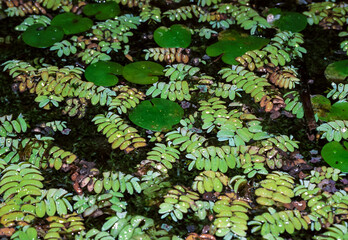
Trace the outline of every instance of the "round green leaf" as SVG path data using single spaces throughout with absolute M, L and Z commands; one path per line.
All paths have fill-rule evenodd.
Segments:
M 180 24 L 174 24 L 169 28 L 162 26 L 156 29 L 154 33 L 154 39 L 157 44 L 161 47 L 166 48 L 186 48 L 190 45 L 191 41 L 191 34 L 190 30 L 186 27 Z
M 311 100 L 313 107 L 314 112 L 317 113 L 318 116 L 320 120 L 328 122 L 328 121 L 341 120 L 348 120 L 348 102 L 338 102 L 334 103 L 331 107 L 331 103 L 330 100 L 325 97 L 321 95 L 317 95 L 313 97 L 312 96 Z
M 329 117 L 330 117 L 329 119 L 330 121 L 337 120 L 348 120 L 348 102 L 335 102 L 337 103 L 333 104 L 330 110 Z
M 165 68 L 161 65 L 157 63 L 149 61 L 138 61 L 140 62 L 136 62 L 126 65 L 123 70 L 123 75 L 126 80 L 133 83 L 140 84 L 152 84 L 158 81 L 158 76 L 163 75 L 164 75 L 163 71 L 164 69 Z
M 246 52 L 252 50 L 259 49 L 264 46 L 270 41 L 269 39 L 253 36 L 244 36 L 239 34 L 235 31 L 230 31 L 226 32 L 218 38 L 220 39 L 218 42 L 211 45 L 206 49 L 206 54 L 211 57 L 215 57 L 223 54 L 222 61 L 228 64 L 233 65 L 237 65 L 238 63 L 235 58 L 242 55 Z
M 51 22 L 51 25 L 63 28 L 64 32 L 66 35 L 75 34 L 87 31 L 88 30 L 92 27 L 93 23 L 92 19 L 81 17 L 83 16 L 72 14 L 74 13 L 68 12 L 66 13 L 60 14 L 54 17 Z
M 27 30 L 23 33 L 22 37 L 24 42 L 30 46 L 40 48 L 44 48 L 52 46 L 53 44 L 62 40 L 64 36 L 64 34 L 63 30 L 59 27 L 49 26 L 46 28 L 43 24 L 37 23 L 38 24 L 34 24 L 27 28 Z
M 84 74 L 87 81 L 92 82 L 96 85 L 98 86 L 102 86 L 107 87 L 116 85 L 118 82 L 118 77 L 115 75 L 120 75 L 122 74 L 123 66 L 118 63 L 114 62 L 109 62 L 99 61 L 97 62 L 92 64 L 87 67 Z
M 99 3 L 87 4 L 83 9 L 83 13 L 88 16 L 95 16 L 97 20 L 106 20 L 114 17 L 120 14 L 121 11 L 118 4 L 117 3 L 113 1 L 108 1 L 110 2 Z
M 154 131 L 166 131 L 171 129 L 173 125 L 179 123 L 184 113 L 183 109 L 176 103 L 166 99 L 154 98 L 155 99 L 142 101 L 139 105 L 137 105 L 129 115 L 129 119 L 135 124 L 143 128 Z
M 325 76 L 327 79 L 327 80 L 338 83 L 342 82 L 347 78 L 348 74 L 348 59 L 346 60 L 339 61 L 329 64 L 327 67 L 325 71 Z
M 317 113 L 318 116 L 320 120 L 327 121 L 331 107 L 331 103 L 329 99 L 322 95 L 316 95 L 311 98 L 311 100 L 314 112 Z
M 281 12 L 280 15 L 281 15 L 279 19 L 274 22 L 274 25 L 280 29 L 282 31 L 300 32 L 306 28 L 307 24 L 307 18 L 303 14 L 296 12 Z
M 348 152 L 347 145 L 348 147 L 348 142 L 344 142 L 345 147 L 344 145 L 343 147 L 339 142 L 334 141 L 326 144 L 324 146 L 321 151 L 321 154 L 324 160 L 332 167 L 340 169 L 343 172 L 348 172 Z

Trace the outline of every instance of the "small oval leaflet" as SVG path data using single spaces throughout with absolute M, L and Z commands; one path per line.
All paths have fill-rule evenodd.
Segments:
M 92 27 L 93 23 L 92 19 L 81 17 L 83 16 L 72 14 L 74 13 L 68 12 L 67 13 L 63 13 L 58 15 L 53 18 L 51 22 L 51 26 L 54 26 L 61 27 L 66 35 L 75 34 L 87 31 L 88 30 Z
M 135 107 L 133 111 L 129 115 L 129 119 L 135 124 L 143 128 L 154 131 L 167 131 L 171 129 L 173 125 L 179 123 L 184 113 L 183 109 L 176 103 L 166 99 L 154 98 L 154 99 L 142 101 L 139 105 Z
M 118 77 L 115 75 L 120 75 L 122 74 L 123 66 L 118 63 L 115 62 L 99 61 L 88 66 L 85 71 L 85 78 L 89 81 L 94 83 L 94 85 L 107 87 L 116 85 L 118 82 Z
M 38 48 L 44 48 L 52 46 L 53 44 L 62 40 L 64 36 L 64 34 L 63 30 L 59 27 L 49 26 L 46 28 L 43 24 L 39 23 L 35 24 L 34 24 L 27 28 L 27 30 L 23 33 L 22 37 L 24 42 L 30 46 Z
M 163 71 L 164 69 L 165 68 L 161 65 L 157 63 L 149 61 L 138 61 L 140 62 L 136 62 L 126 65 L 123 70 L 123 75 L 126 80 L 133 83 L 140 84 L 152 84 L 158 81 L 158 76 L 163 75 L 164 75 Z
M 180 24 L 175 24 L 168 28 L 163 26 L 162 26 L 156 29 L 154 33 L 154 39 L 157 44 L 161 47 L 166 48 L 186 48 L 190 45 L 191 41 L 191 33 L 189 29 L 185 26 Z

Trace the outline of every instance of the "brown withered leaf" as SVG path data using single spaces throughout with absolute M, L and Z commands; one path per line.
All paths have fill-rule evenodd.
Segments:
M 71 180 L 73 181 L 77 181 L 76 180 L 79 175 L 77 172 L 74 172 L 71 176 Z
M 216 201 L 217 198 L 216 197 L 214 194 L 215 193 L 209 192 L 205 192 L 203 195 L 203 199 L 209 201 Z
M 202 234 L 204 234 L 208 233 L 210 229 L 210 225 L 205 225 L 202 230 Z
M 200 238 L 198 234 L 196 233 L 191 233 L 184 239 L 187 240 L 200 240 Z
M 76 192 L 78 195 L 82 195 L 83 194 L 83 190 L 82 189 L 79 185 L 78 182 L 74 182 L 73 187 Z
M 210 234 L 201 234 L 200 237 L 201 240 L 216 240 L 215 236 L 214 236 Z
M 296 201 L 292 202 L 292 203 L 297 210 L 302 211 L 306 209 L 307 205 L 306 206 L 306 201 L 304 200 L 300 200 L 302 201 Z
M 15 231 L 15 228 L 9 227 L 2 227 L 4 228 L 0 228 L 0 236 L 3 237 L 11 237 Z

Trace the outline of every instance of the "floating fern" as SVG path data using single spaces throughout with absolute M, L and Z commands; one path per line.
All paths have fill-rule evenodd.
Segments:
M 348 125 L 348 121 L 343 120 L 335 120 L 337 121 L 333 121 L 326 123 L 324 123 L 317 127 L 317 130 L 321 132 L 324 132 L 321 137 L 322 138 L 326 138 L 329 142 L 334 140 L 335 141 L 339 142 L 342 139 L 347 139 L 348 137 L 348 130 L 347 132 Z
M 137 148 L 146 146 L 146 140 L 140 136 L 135 128 L 131 127 L 118 115 L 111 112 L 109 112 L 104 115 L 100 114 L 94 117 L 92 121 L 98 126 L 98 131 L 103 133 L 108 138 L 108 142 L 111 144 L 113 149 L 118 148 L 127 152 L 129 152 Z

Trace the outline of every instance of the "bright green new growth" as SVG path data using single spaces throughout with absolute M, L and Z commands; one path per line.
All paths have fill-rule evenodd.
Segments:
M 61 27 L 66 35 L 76 34 L 79 33 L 84 32 L 88 30 L 92 27 L 93 23 L 92 19 L 81 17 L 83 16 L 72 14 L 74 13 L 66 12 L 68 13 L 63 13 L 56 16 L 52 19 L 51 24 L 53 26 Z
M 175 24 L 168 28 L 163 26 L 156 29 L 154 33 L 154 39 L 157 44 L 161 47 L 166 48 L 186 48 L 190 45 L 191 41 L 191 33 L 189 29 L 183 25 L 179 24 Z
M 133 63 L 132 63 L 125 66 L 123 70 L 123 75 L 126 80 L 133 83 L 140 84 L 151 84 L 156 82 L 159 80 L 158 76 L 164 75 L 163 71 L 164 69 L 165 68 L 161 65 L 157 63 L 148 61 L 141 61 Z
M 30 46 L 40 48 L 44 48 L 52 46 L 53 44 L 62 40 L 64 36 L 64 33 L 61 28 L 52 26 L 48 26 L 47 28 L 42 24 L 38 23 L 32 25 L 26 29 L 22 36 L 24 42 Z
M 118 77 L 115 75 L 121 75 L 122 73 L 123 68 L 124 67 L 119 64 L 120 63 L 99 61 L 100 62 L 94 63 L 92 64 L 87 67 L 84 74 L 86 79 L 89 81 L 94 83 L 95 85 L 100 86 L 108 87 L 116 85 L 118 82 Z
M 129 119 L 135 124 L 143 128 L 154 131 L 167 131 L 171 129 L 173 125 L 177 124 L 181 119 L 184 113 L 183 109 L 176 103 L 166 99 L 154 98 L 154 99 L 141 102 L 129 115 Z
M 88 16 L 95 16 L 97 20 L 106 20 L 112 18 L 113 18 L 121 13 L 121 11 L 118 4 L 116 2 L 110 1 L 108 2 L 101 3 L 87 4 L 83 9 L 83 13 Z

